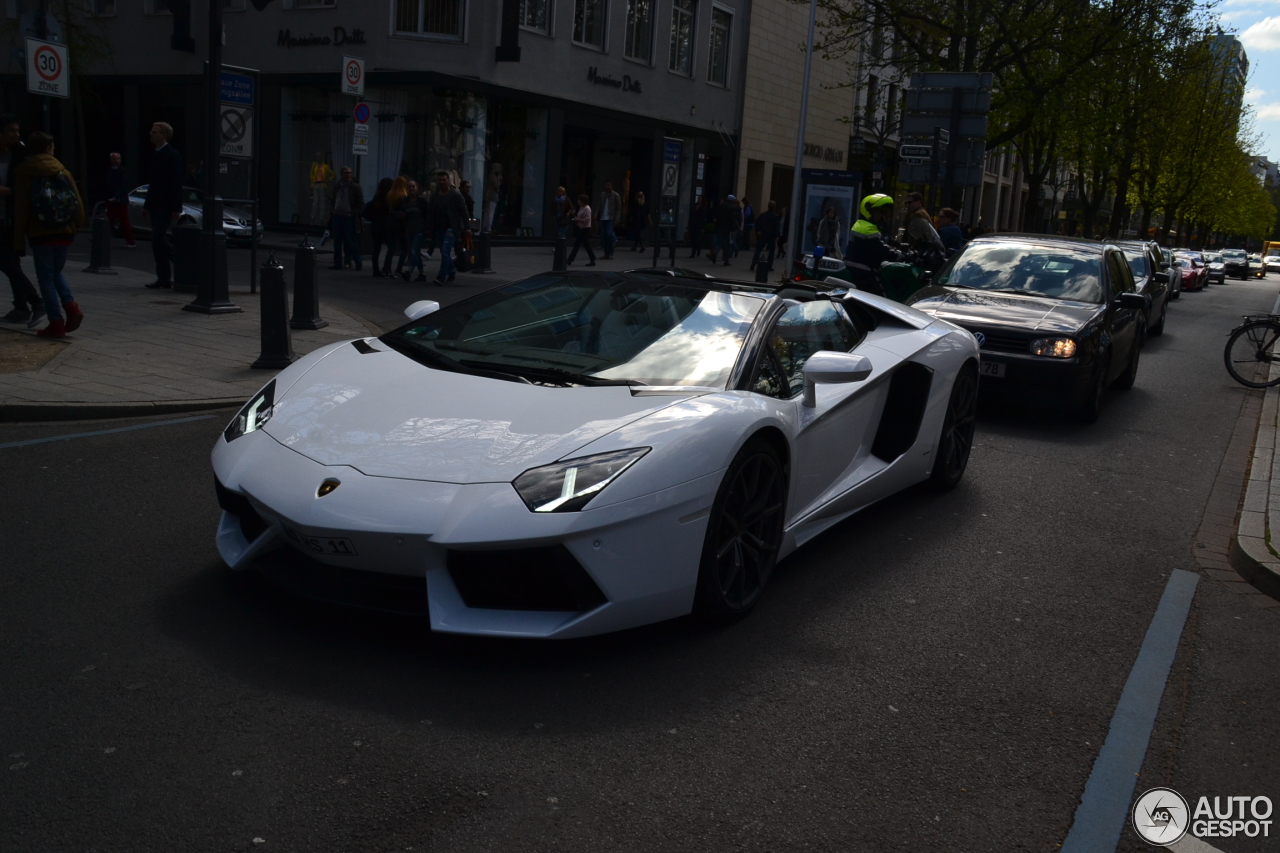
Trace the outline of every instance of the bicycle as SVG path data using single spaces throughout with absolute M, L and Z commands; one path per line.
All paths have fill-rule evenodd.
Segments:
M 1280 359 L 1277 349 L 1277 343 L 1280 339 L 1280 314 L 1246 315 L 1243 322 L 1232 331 L 1224 351 L 1224 361 L 1228 372 L 1234 380 L 1249 388 L 1264 388 L 1280 385 L 1280 371 L 1272 378 L 1271 364 Z

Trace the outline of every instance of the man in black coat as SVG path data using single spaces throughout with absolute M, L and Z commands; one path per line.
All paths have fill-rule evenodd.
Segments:
M 757 237 L 757 243 L 750 267 L 753 271 L 761 261 L 761 255 L 767 250 L 767 258 L 766 265 L 768 269 L 772 270 L 780 230 L 781 220 L 776 208 L 776 201 L 770 200 L 767 204 L 767 210 L 755 220 L 755 230 Z
M 3 317 L 4 322 L 27 323 L 33 329 L 46 317 L 43 301 L 36 289 L 21 267 L 21 252 L 12 249 L 15 210 L 14 193 L 18 168 L 27 157 L 28 151 L 21 141 L 20 124 L 16 115 L 6 114 L 0 117 L 0 271 L 8 277 L 13 294 L 13 310 Z
M 427 215 L 427 226 L 432 234 L 433 244 L 441 249 L 441 268 L 434 282 L 440 284 L 453 281 L 456 274 L 456 267 L 452 256 L 456 247 L 470 231 L 466 229 L 467 209 L 463 195 L 451 185 L 449 174 L 440 170 L 436 175 L 436 188 L 429 204 Z
M 182 157 L 170 143 L 174 129 L 165 122 L 157 122 L 152 125 L 149 138 L 155 149 L 151 162 L 149 185 L 144 211 L 152 223 L 152 244 L 158 280 L 145 286 L 151 288 L 172 288 L 171 266 L 173 249 L 168 230 L 183 208 L 183 183 L 184 171 Z

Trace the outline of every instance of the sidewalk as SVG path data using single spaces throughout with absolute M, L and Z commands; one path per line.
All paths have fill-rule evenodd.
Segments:
M 82 273 L 83 263 L 71 260 L 65 274 L 86 317 L 82 327 L 62 340 L 41 339 L 23 326 L 0 323 L 0 421 L 33 421 L 146 415 L 239 405 L 271 377 L 272 371 L 250 369 L 260 350 L 259 297 L 234 294 L 242 313 L 210 316 L 181 310 L 192 295 L 144 288 L 155 277 L 119 266 L 115 277 Z M 299 356 L 332 342 L 377 333 L 352 316 L 325 304 L 321 313 L 331 324 L 320 331 L 292 331 L 293 348 Z M 34 282 L 35 276 L 28 256 L 23 265 Z

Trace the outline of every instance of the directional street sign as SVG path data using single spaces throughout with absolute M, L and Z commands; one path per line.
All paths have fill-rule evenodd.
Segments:
M 901 134 L 906 137 L 917 136 L 933 136 L 935 128 L 946 128 L 950 122 L 950 118 L 946 116 L 907 114 L 903 116 Z M 959 138 L 985 138 L 987 133 L 988 116 L 984 115 L 961 115 L 959 119 Z
M 365 76 L 363 59 L 352 57 L 344 57 L 342 72 L 342 93 L 358 96 L 364 95 L 364 82 Z
M 943 89 L 962 88 L 991 90 L 993 81 L 993 76 L 991 72 L 923 72 L 912 74 L 909 89 L 928 89 L 932 88 Z
M 905 165 L 916 166 L 924 165 L 928 163 L 928 158 L 912 157 L 901 157 L 900 162 Z
M 927 159 L 932 156 L 932 145 L 924 144 L 916 145 L 904 144 L 899 146 L 898 153 L 900 157 L 904 159 L 913 158 L 922 158 Z
M 68 55 L 65 45 L 30 38 L 26 40 L 26 68 L 27 90 L 32 93 L 63 98 L 70 98 Z
M 236 158 L 249 159 L 253 158 L 253 107 L 223 104 L 220 123 L 220 147 L 222 156 Z
M 985 141 L 980 139 L 963 139 L 951 146 L 955 148 L 954 161 L 957 166 L 968 165 L 980 165 L 984 162 L 986 149 Z M 907 151 L 931 151 L 931 142 L 918 138 L 905 141 L 899 148 L 899 157 L 907 157 L 932 156 L 915 153 L 903 153 Z
M 949 115 L 953 107 L 953 94 L 951 90 L 907 89 L 905 111 L 915 113 L 932 113 Z M 962 89 L 960 108 L 962 113 L 986 113 L 990 111 L 991 92 L 974 89 Z

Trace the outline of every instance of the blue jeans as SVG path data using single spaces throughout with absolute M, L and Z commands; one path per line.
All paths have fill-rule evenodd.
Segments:
M 434 242 L 441 250 L 441 265 L 437 278 L 443 279 L 456 273 L 456 268 L 452 257 L 455 240 L 455 235 L 451 228 L 443 231 L 436 231 Z
M 69 285 L 62 273 L 70 248 L 66 245 L 38 244 L 32 246 L 32 257 L 47 315 L 50 321 L 63 319 L 61 304 L 74 301 Z
M 423 262 L 421 256 L 421 248 L 426 235 L 420 231 L 412 235 L 408 247 L 406 247 L 399 261 L 399 267 L 404 268 L 406 263 L 406 255 L 408 262 L 407 270 L 411 273 L 415 267 L 421 272 L 423 272 Z
M 358 270 L 362 266 L 358 240 L 355 228 L 355 219 L 351 216 L 344 216 L 335 214 L 332 219 L 334 266 L 340 268 L 344 265 L 343 256 L 344 246 L 347 251 L 349 259 Z
M 612 255 L 617 242 L 617 238 L 614 225 L 614 221 L 610 219 L 600 220 L 600 236 L 602 249 L 605 255 Z

